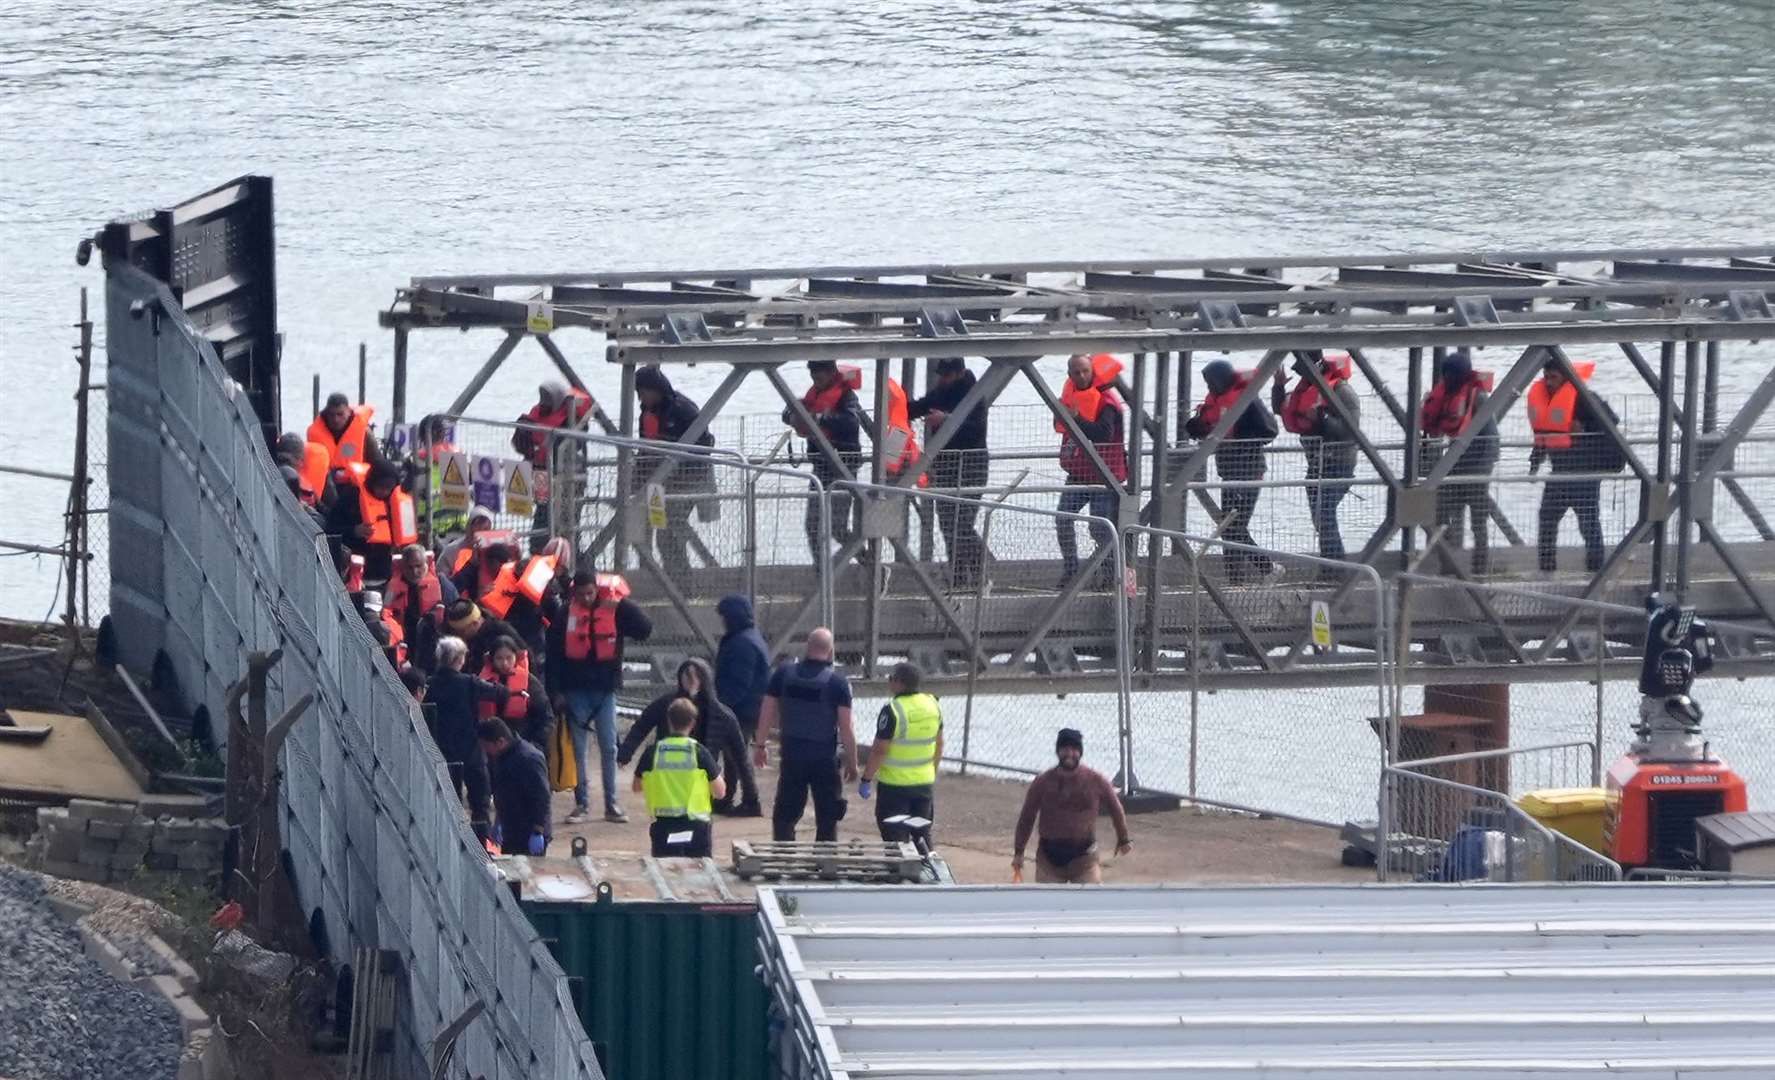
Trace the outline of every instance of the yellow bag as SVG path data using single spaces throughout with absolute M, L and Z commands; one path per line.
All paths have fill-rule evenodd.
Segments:
M 554 736 L 550 743 L 547 759 L 551 790 L 555 792 L 569 791 L 576 787 L 578 780 L 571 736 L 567 726 L 571 721 L 567 716 L 561 716 L 554 726 Z

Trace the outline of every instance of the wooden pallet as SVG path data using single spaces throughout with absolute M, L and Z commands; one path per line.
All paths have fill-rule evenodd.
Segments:
M 925 863 L 912 844 L 855 839 L 835 842 L 803 841 L 784 842 L 735 840 L 732 847 L 733 869 L 744 880 L 810 880 L 864 882 L 920 882 L 926 875 Z

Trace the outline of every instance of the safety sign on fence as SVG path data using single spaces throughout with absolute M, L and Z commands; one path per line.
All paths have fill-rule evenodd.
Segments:
M 649 526 L 655 529 L 665 529 L 668 523 L 664 489 L 662 485 L 657 483 L 651 483 L 646 486 L 645 494 Z
M 471 484 L 474 504 L 499 513 L 501 508 L 502 476 L 501 461 L 489 456 L 478 456 L 473 459 Z
M 466 511 L 470 505 L 469 467 L 466 454 L 459 451 L 450 451 L 441 455 L 438 501 L 440 508 L 456 511 Z
M 528 461 L 517 460 L 506 463 L 505 495 L 505 508 L 507 513 L 528 517 L 535 513 L 533 468 Z
M 1316 648 L 1329 649 L 1332 645 L 1332 631 L 1328 602 L 1314 599 L 1311 603 L 1311 625 L 1312 643 Z

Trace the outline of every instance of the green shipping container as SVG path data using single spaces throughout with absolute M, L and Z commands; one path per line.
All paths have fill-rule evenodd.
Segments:
M 521 905 L 568 976 L 578 1014 L 609 1080 L 763 1080 L 770 1073 L 767 1052 L 767 991 L 757 976 L 757 910 L 749 889 L 727 879 L 713 864 L 600 854 L 576 859 L 500 860 L 502 867 L 520 886 Z

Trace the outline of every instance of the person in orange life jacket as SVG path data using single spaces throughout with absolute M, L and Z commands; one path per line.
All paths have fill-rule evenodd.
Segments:
M 486 665 L 480 673 L 482 679 L 505 686 L 511 695 L 502 707 L 488 701 L 481 702 L 478 715 L 483 719 L 499 715 L 523 737 L 540 748 L 546 748 L 554 723 L 544 685 L 531 670 L 529 655 L 520 642 L 512 638 L 502 638 L 494 642 L 488 653 Z
M 275 457 L 279 464 L 294 469 L 302 483 L 297 493 L 304 505 L 326 512 L 336 499 L 336 488 L 327 450 L 322 444 L 308 442 L 299 434 L 287 433 L 279 437 L 275 450 Z
M 510 533 L 499 533 L 483 537 L 483 542 L 476 545 L 472 556 L 451 578 L 461 596 L 474 598 L 486 614 L 505 619 L 516 594 L 518 547 L 509 541 Z M 492 595 L 497 588 L 501 590 L 497 595 Z
M 666 374 L 656 366 L 643 366 L 635 371 L 635 387 L 640 406 L 639 426 L 641 439 L 666 443 L 680 443 L 701 412 L 698 403 L 676 391 Z M 673 466 L 663 485 L 668 494 L 714 491 L 713 469 L 709 461 L 638 452 L 631 475 L 631 494 L 642 495 L 657 469 L 671 462 Z M 692 535 L 691 516 L 694 503 L 681 499 L 669 499 L 666 504 L 666 526 L 653 532 L 652 542 L 667 573 L 676 576 L 690 571 L 689 548 Z M 714 447 L 713 435 L 705 430 L 691 446 Z
M 341 469 L 350 464 L 390 465 L 376 437 L 370 429 L 374 411 L 369 405 L 353 405 L 345 394 L 335 392 L 329 396 L 324 407 L 311 424 L 306 439 L 321 445 L 328 451 L 330 468 Z
M 430 671 L 435 661 L 435 642 L 442 635 L 445 610 L 459 598 L 452 582 L 436 573 L 425 549 L 420 544 L 410 544 L 400 552 L 383 598 L 382 619 L 396 628 L 409 648 L 409 659 L 420 669 Z
M 1600 417 L 1556 363 L 1547 362 L 1541 379 L 1529 389 L 1527 405 L 1535 442 L 1530 459 L 1530 473 L 1537 472 L 1542 459 L 1550 460 L 1553 475 L 1614 472 L 1625 463 Z M 1601 479 L 1552 479 L 1544 485 L 1538 513 L 1537 557 L 1540 571 L 1553 572 L 1557 567 L 1557 542 L 1559 527 L 1567 509 L 1575 514 L 1585 549 L 1586 570 L 1595 573 L 1605 561 L 1599 511 Z M 1597 401 L 1611 423 L 1618 419 L 1606 403 Z M 1588 371 L 1580 367 L 1581 378 Z
M 615 714 L 616 699 L 623 682 L 623 648 L 625 641 L 647 641 L 654 625 L 638 604 L 628 598 L 629 587 L 621 576 L 582 569 L 573 574 L 571 600 L 548 628 L 545 682 L 551 696 L 561 698 L 572 741 L 578 778 L 575 790 L 575 809 L 567 820 L 573 824 L 589 817 L 589 786 L 586 765 L 588 741 L 595 735 L 599 750 L 606 820 L 620 822 L 628 820 L 617 799 L 617 740 Z
M 959 425 L 952 438 L 930 467 L 930 475 L 938 489 L 947 489 L 947 494 L 960 494 L 956 489 L 981 488 L 989 482 L 988 407 L 982 401 Z M 955 586 L 965 588 L 978 584 L 984 554 L 975 524 L 979 512 L 977 496 L 967 496 L 969 503 L 937 502 L 936 513 L 949 557 Z M 924 418 L 927 443 L 950 423 L 952 413 L 977 382 L 961 356 L 936 359 L 934 366 L 935 385 L 924 395 L 908 404 L 908 418 L 915 420 Z
M 673 700 L 690 700 L 697 711 L 691 736 L 720 759 L 724 771 L 731 769 L 738 777 L 741 799 L 737 809 L 729 799 L 717 795 L 713 810 L 717 813 L 745 817 L 761 817 L 761 805 L 745 737 L 733 711 L 717 697 L 714 676 L 707 662 L 694 657 L 684 661 L 676 671 L 676 689 L 658 697 L 645 708 L 623 739 L 618 754 L 618 765 L 627 765 L 643 742 L 651 735 L 658 739 L 670 733 L 666 725 L 666 712 Z
M 366 582 L 385 583 L 391 572 L 394 551 L 417 540 L 416 520 L 411 499 L 399 485 L 399 471 L 394 466 L 384 463 L 371 466 L 355 465 L 344 473 L 347 479 L 327 516 L 327 531 L 347 550 L 364 558 Z
M 845 466 L 855 474 L 863 461 L 861 436 L 867 421 L 855 391 L 861 375 L 840 371 L 836 361 L 811 361 L 807 364 L 812 385 L 801 401 Z M 853 516 L 854 497 L 847 491 L 830 491 L 830 538 L 842 547 L 856 535 L 857 524 Z M 842 478 L 801 425 L 793 409 L 784 409 L 782 420 L 808 439 L 807 452 L 814 477 L 829 487 Z M 820 551 L 818 499 L 809 499 L 803 523 L 811 552 L 823 561 L 830 553 Z M 858 552 L 858 562 L 868 565 L 866 550 Z
M 544 856 L 552 836 L 551 791 L 545 753 L 526 739 L 516 738 L 508 725 L 498 718 L 482 719 L 477 726 L 477 741 L 489 765 L 490 786 L 498 823 L 496 834 L 503 855 Z
M 473 601 L 463 596 L 445 609 L 446 628 L 454 635 L 462 639 L 468 651 L 467 662 L 469 670 L 478 672 L 484 668 L 492 645 L 501 638 L 520 640 L 516 630 L 503 620 L 489 616 Z
M 817 841 L 836 841 L 838 824 L 847 808 L 842 785 L 857 780 L 859 773 L 857 746 L 852 721 L 852 689 L 848 679 L 833 668 L 835 645 L 831 630 L 821 626 L 808 633 L 802 660 L 777 667 L 767 688 L 754 745 L 754 767 L 762 768 L 768 763 L 769 738 L 780 722 L 782 732 L 781 759 L 772 816 L 773 840 L 793 841 L 810 793 L 814 806 Z
M 480 703 L 488 701 L 502 708 L 510 696 L 506 687 L 465 673 L 469 650 L 461 638 L 447 635 L 438 641 L 433 675 L 426 686 L 426 715 L 433 724 L 432 736 L 448 766 L 453 788 L 465 796 L 471 823 L 478 838 L 485 839 L 489 834 L 488 808 L 489 786 L 486 761 L 476 737 Z
M 1359 423 L 1360 400 L 1350 381 L 1350 357 L 1336 353 L 1328 359 L 1319 349 L 1297 353 L 1298 363 L 1316 365 L 1342 412 L 1332 409 L 1312 380 L 1302 374 L 1291 391 L 1287 387 L 1287 375 L 1279 373 L 1271 388 L 1272 405 L 1284 428 L 1297 435 L 1306 458 L 1307 502 L 1319 543 L 1319 554 L 1325 558 L 1342 560 L 1346 555 L 1336 510 L 1352 485 L 1343 482 L 1354 477 L 1356 452 L 1350 425 Z
M 517 419 L 520 424 L 562 431 L 584 431 L 595 407 L 587 392 L 555 380 L 547 380 L 538 386 L 538 403 Z M 536 469 L 534 509 L 529 548 L 532 553 L 538 552 L 549 535 L 548 480 L 562 444 L 544 431 L 521 428 L 513 434 L 512 447 Z
M 495 530 L 495 519 L 491 510 L 475 504 L 469 512 L 464 534 L 445 544 L 440 552 L 437 560 L 441 575 L 453 578 L 466 569 L 476 552 L 476 538 L 479 534 Z
M 657 813 L 650 825 L 651 854 L 655 857 L 708 858 L 713 850 L 712 823 L 699 808 L 689 813 Z M 690 764 L 707 778 L 711 811 L 729 794 L 715 754 L 691 734 L 696 725 L 697 708 L 688 698 L 673 698 L 662 712 L 660 737 L 689 737 L 693 739 L 694 759 Z M 658 740 L 650 744 L 636 765 L 632 786 L 634 793 L 645 794 L 647 776 L 657 765 Z
M 1263 480 L 1266 470 L 1264 446 L 1279 432 L 1275 418 L 1257 397 L 1250 400 L 1214 452 L 1216 468 L 1222 482 L 1247 483 Z M 1237 372 L 1227 360 L 1213 360 L 1202 368 L 1205 396 L 1192 417 L 1183 425 L 1186 435 L 1199 440 L 1209 435 L 1225 414 L 1231 410 L 1252 379 L 1249 374 Z M 1219 530 L 1223 538 L 1232 543 L 1257 546 L 1250 529 L 1262 488 L 1254 486 L 1229 486 L 1221 488 L 1222 523 Z M 1273 560 L 1261 552 L 1228 547 L 1223 554 L 1229 583 L 1236 585 L 1274 572 Z
M 1127 469 L 1124 428 L 1120 399 L 1110 386 L 1121 367 L 1112 357 L 1073 355 L 1068 362 L 1068 378 L 1061 395 L 1061 405 L 1070 411 L 1082 434 L 1092 442 L 1116 481 L 1126 481 Z M 1100 474 L 1086 453 L 1057 419 L 1055 426 L 1062 434 L 1059 462 L 1070 486 L 1060 496 L 1057 508 L 1062 514 L 1075 514 L 1087 508 L 1094 519 L 1089 523 L 1090 538 L 1099 546 L 1113 542 L 1118 500 L 1116 489 Z M 1063 571 L 1057 587 L 1064 589 L 1079 572 L 1076 530 L 1077 521 L 1057 518 L 1055 524 Z M 1091 588 L 1101 591 L 1114 587 L 1112 564 L 1107 560 L 1100 565 Z
M 518 631 L 522 641 L 532 654 L 531 665 L 533 672 L 540 673 L 546 668 L 546 628 L 563 610 L 572 572 L 573 556 L 571 545 L 563 537 L 549 539 L 540 553 L 513 561 L 509 580 L 516 589 L 503 618 Z
M 383 616 L 384 608 L 382 593 L 375 589 L 365 589 L 353 595 L 356 609 L 371 637 L 382 650 L 389 663 L 398 673 L 408 662 L 408 652 L 407 643 L 400 627 L 385 620 Z
M 1481 477 L 1490 475 L 1500 451 L 1496 420 L 1488 422 L 1470 442 L 1436 493 L 1436 522 L 1445 528 L 1444 541 L 1455 549 L 1463 545 L 1463 518 L 1470 514 L 1473 527 L 1472 569 L 1475 574 L 1487 574 L 1489 565 L 1488 521 L 1490 512 L 1489 484 L 1484 480 L 1452 479 L 1457 477 Z M 1489 397 L 1479 376 L 1473 371 L 1470 352 L 1459 348 L 1445 356 L 1435 382 L 1422 404 L 1420 427 L 1427 440 L 1452 439 L 1464 434 Z M 1443 448 L 1435 442 L 1420 457 L 1422 470 L 1427 473 Z

